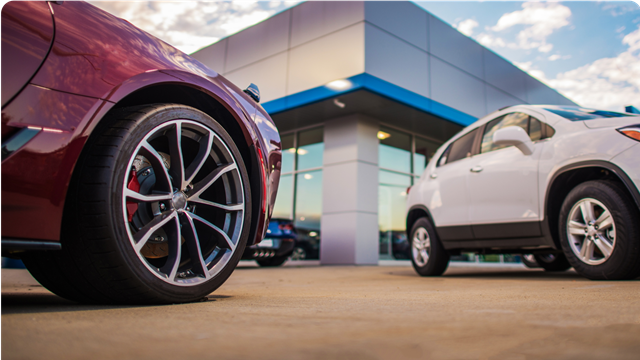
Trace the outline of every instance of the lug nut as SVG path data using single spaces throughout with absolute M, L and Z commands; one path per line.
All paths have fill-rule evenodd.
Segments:
M 142 175 L 144 176 L 147 176 L 151 174 L 151 169 L 147 169 L 147 171 L 146 169 Z
M 159 206 L 162 211 L 163 211 L 167 208 L 166 207 L 164 203 L 160 203 Z

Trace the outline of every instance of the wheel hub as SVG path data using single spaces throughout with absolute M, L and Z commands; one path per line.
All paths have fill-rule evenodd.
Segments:
M 187 204 L 187 196 L 181 191 L 177 191 L 173 194 L 172 199 L 172 204 L 173 208 L 179 210 L 183 210 L 186 208 Z

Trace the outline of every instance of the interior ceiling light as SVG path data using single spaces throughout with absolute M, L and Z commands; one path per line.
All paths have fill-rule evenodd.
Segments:
M 390 137 L 392 135 L 390 134 L 382 131 L 378 131 L 377 135 L 378 139 L 383 140 L 384 140 Z
M 300 155 L 305 155 L 309 152 L 305 149 L 298 149 L 297 152 Z
M 345 103 L 342 102 L 337 99 L 334 99 L 334 104 L 340 108 L 344 108 L 346 106 Z
M 329 82 L 326 86 L 331 89 L 336 90 L 344 90 L 349 88 L 352 86 L 352 82 L 348 80 L 344 79 L 339 79 L 341 80 L 336 80 Z
M 313 178 L 314 177 L 310 174 L 305 174 L 304 177 L 305 179 L 309 180 Z

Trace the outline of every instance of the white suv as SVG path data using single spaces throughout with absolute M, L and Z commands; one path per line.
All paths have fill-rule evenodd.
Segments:
M 523 105 L 504 108 L 481 119 L 464 129 L 441 147 L 430 161 L 420 179 L 409 191 L 407 206 L 407 228 L 412 250 L 412 260 L 415 270 L 422 276 L 440 275 L 446 270 L 450 255 L 462 252 L 534 254 L 539 265 L 550 271 L 563 271 L 571 267 L 589 279 L 632 279 L 640 275 L 640 115 L 571 107 L 535 105 Z

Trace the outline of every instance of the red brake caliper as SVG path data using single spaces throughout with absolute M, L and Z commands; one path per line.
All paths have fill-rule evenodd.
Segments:
M 135 192 L 139 192 L 140 186 L 136 173 L 136 169 L 132 168 L 127 188 Z M 138 209 L 138 203 L 132 202 L 127 201 L 126 204 L 128 221 L 131 222 L 134 214 Z

